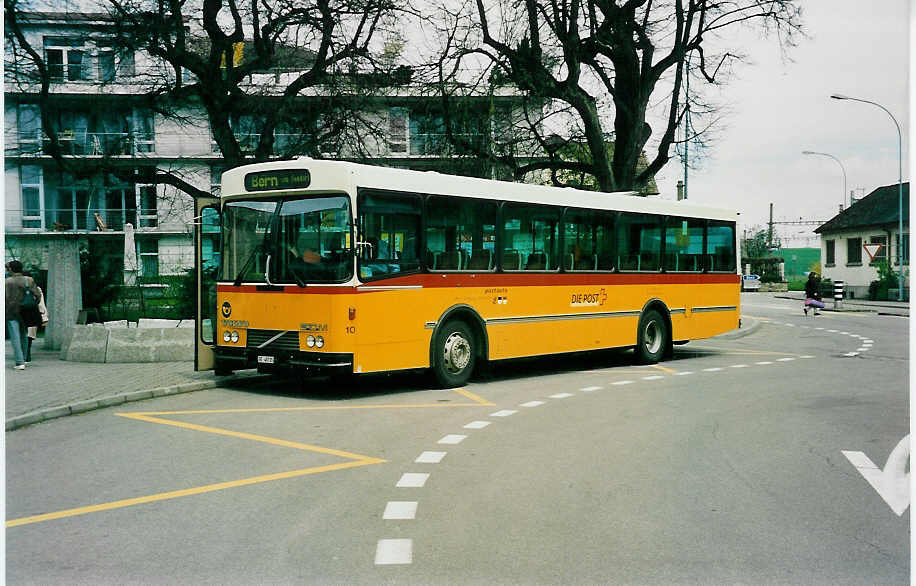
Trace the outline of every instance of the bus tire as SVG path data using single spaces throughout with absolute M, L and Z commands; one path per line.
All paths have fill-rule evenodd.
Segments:
M 469 327 L 461 320 L 450 320 L 437 333 L 433 342 L 433 363 L 432 368 L 436 381 L 440 387 L 446 388 L 460 387 L 467 383 L 475 367 L 476 357 L 475 338 Z
M 654 364 L 660 361 L 663 357 L 668 344 L 668 331 L 667 324 L 663 317 L 658 311 L 653 309 L 642 314 L 639 321 L 635 351 L 636 361 L 640 364 Z

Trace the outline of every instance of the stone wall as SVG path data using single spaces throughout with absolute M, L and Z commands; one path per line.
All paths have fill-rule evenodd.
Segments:
M 73 325 L 67 332 L 61 347 L 60 358 L 68 361 L 91 362 L 103 363 L 189 361 L 194 359 L 194 329 L 186 327 L 157 328 L 153 327 L 131 328 L 108 328 L 101 324 Z

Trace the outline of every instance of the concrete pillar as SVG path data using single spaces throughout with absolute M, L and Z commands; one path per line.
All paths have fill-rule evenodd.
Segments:
M 51 350 L 58 350 L 68 329 L 76 323 L 79 311 L 82 307 L 81 279 L 78 244 L 78 234 L 62 234 L 53 236 L 49 242 L 48 270 L 46 302 L 49 313 L 49 323 L 46 330 L 44 348 Z

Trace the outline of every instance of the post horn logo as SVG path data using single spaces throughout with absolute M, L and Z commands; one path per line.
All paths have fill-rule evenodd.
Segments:
M 226 318 L 230 317 L 232 309 L 230 303 L 227 301 L 222 304 L 221 311 L 223 317 Z

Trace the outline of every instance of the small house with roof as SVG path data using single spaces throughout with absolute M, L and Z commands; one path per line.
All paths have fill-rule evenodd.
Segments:
M 902 248 L 899 233 L 899 206 L 898 183 L 879 187 L 838 214 L 815 230 L 821 237 L 821 260 L 823 277 L 844 282 L 848 298 L 868 298 L 869 283 L 878 279 L 877 264 L 890 260 L 895 273 L 899 271 L 901 260 L 904 266 L 904 298 L 908 298 L 909 274 L 909 183 L 905 181 L 902 185 L 903 195 L 903 229 Z

